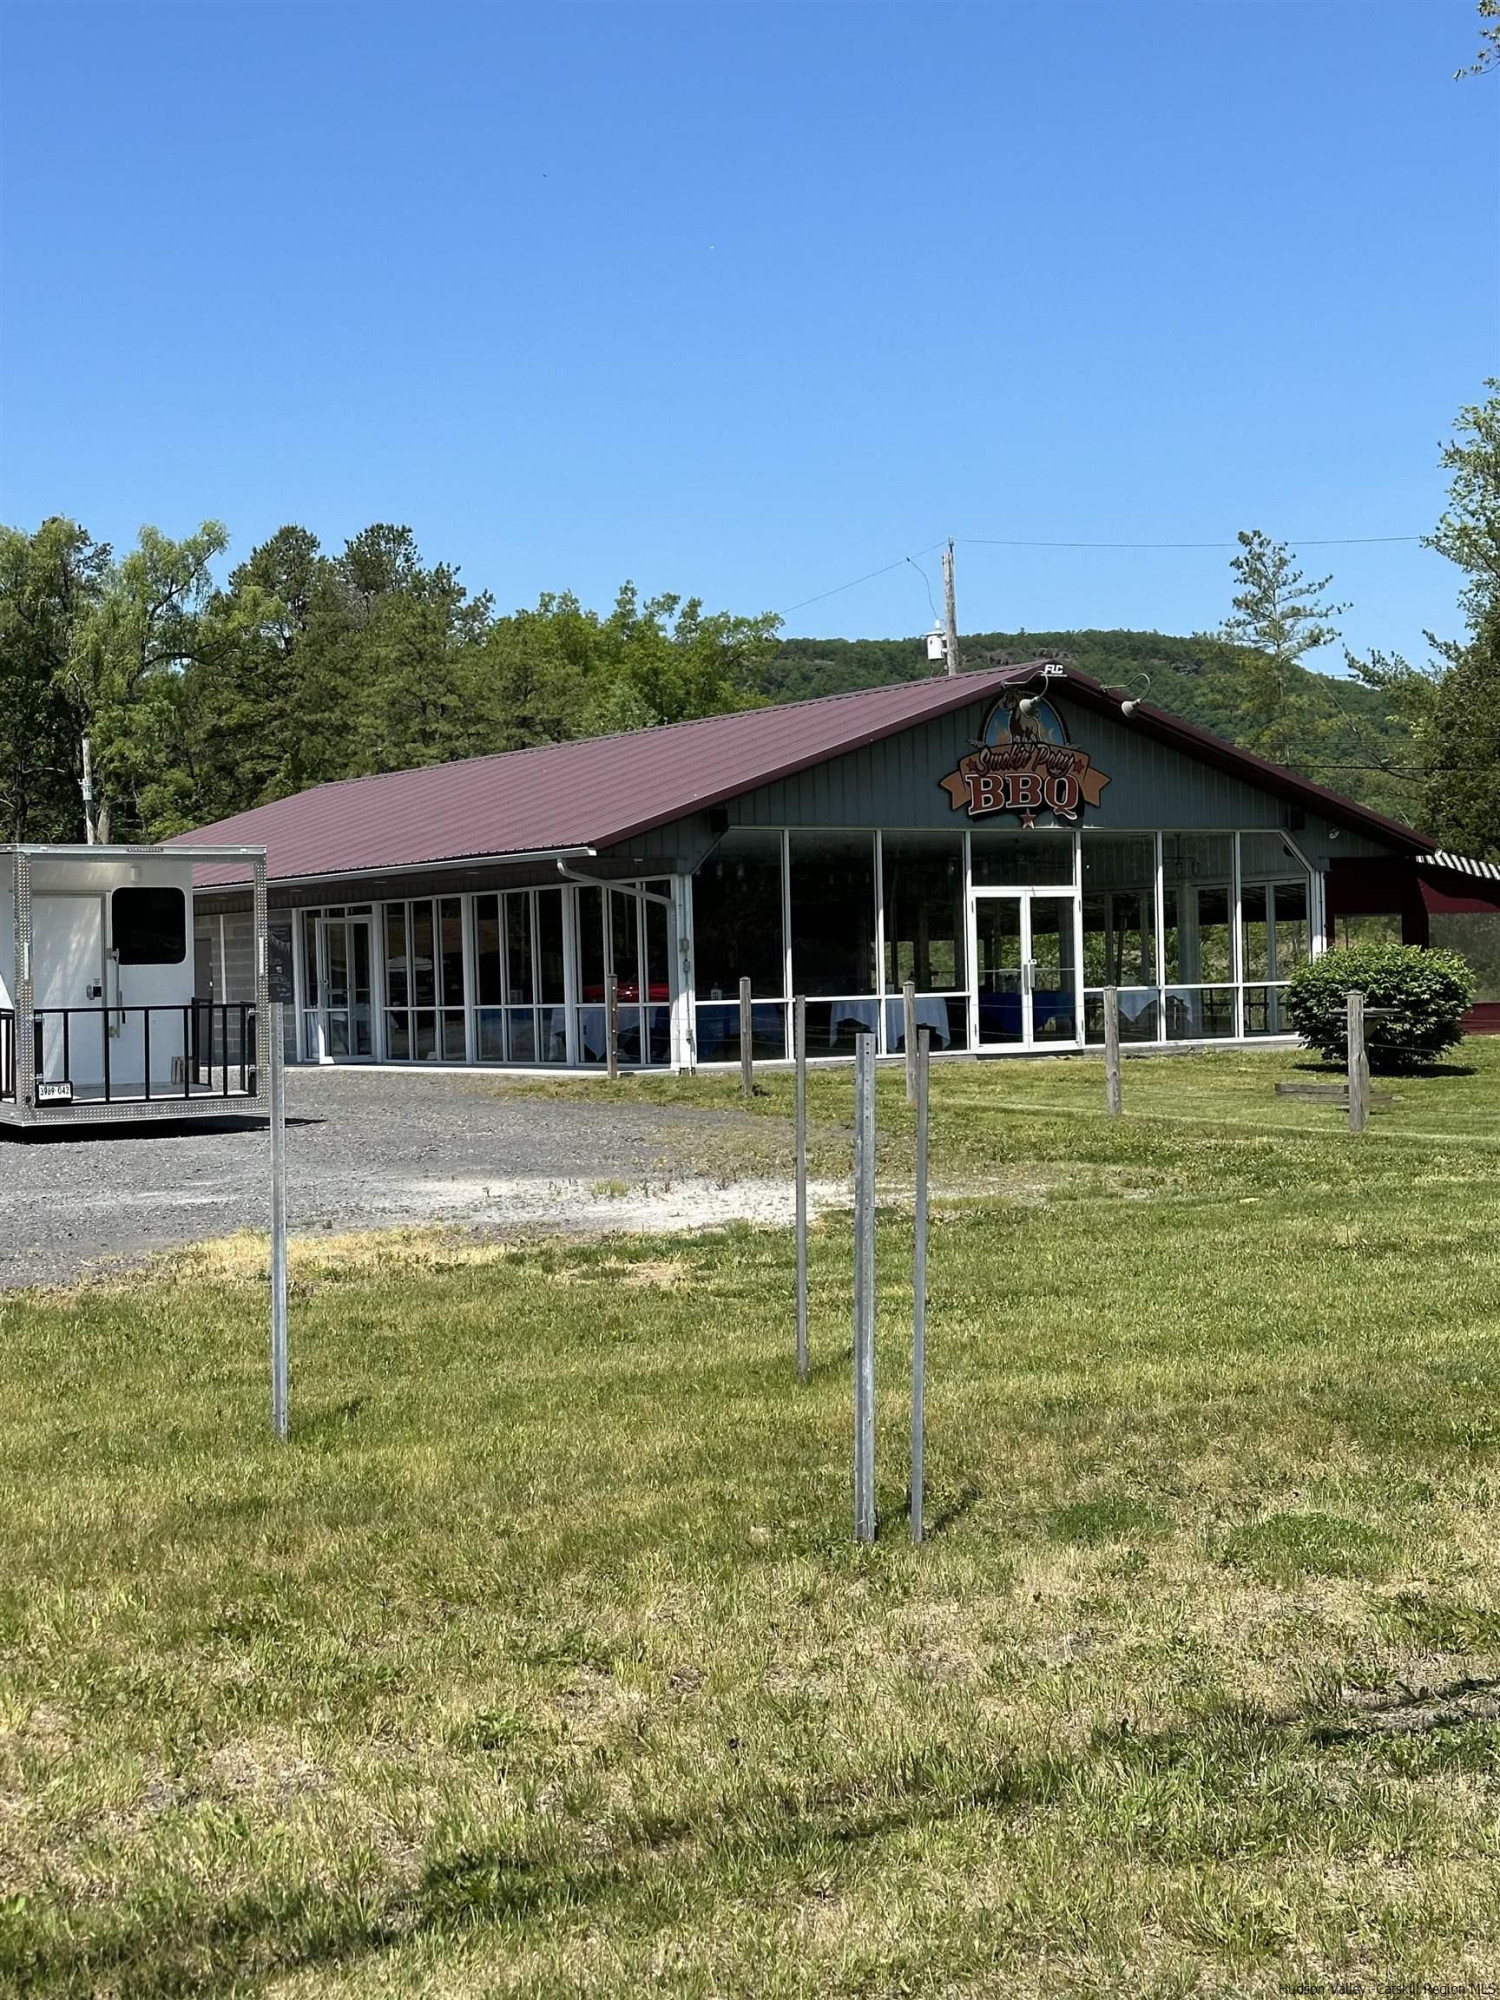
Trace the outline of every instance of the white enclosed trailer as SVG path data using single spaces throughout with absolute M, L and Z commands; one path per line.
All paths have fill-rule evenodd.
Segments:
M 240 847 L 33 845 L 0 845 L 0 1123 L 28 1127 L 167 1119 L 255 1111 L 267 1065 L 269 1024 L 264 849 Z M 253 874 L 254 992 L 234 998 L 195 991 L 193 880 L 195 863 L 250 862 Z

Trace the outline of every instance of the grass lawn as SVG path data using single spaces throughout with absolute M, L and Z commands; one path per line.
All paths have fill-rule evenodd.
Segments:
M 1237 1053 L 1128 1064 L 1125 1120 L 1105 1119 L 1098 1064 L 936 1065 L 930 1338 L 928 1544 L 905 1537 L 910 1224 L 900 1205 L 911 1132 L 898 1071 L 881 1074 L 880 1545 L 850 1546 L 849 1222 L 831 1218 L 813 1241 L 812 1381 L 794 1381 L 791 1238 L 767 1232 L 506 1248 L 428 1236 L 303 1246 L 293 1267 L 293 1444 L 267 1440 L 264 1295 L 251 1242 L 188 1255 L 138 1281 L 0 1299 L 0 1992 L 135 1995 L 1120 1995 L 1496 1990 L 1500 1939 L 1500 1044 L 1471 1044 L 1351 1141 L 1334 1110 L 1273 1095 L 1294 1057 Z M 753 1160 L 784 1156 L 790 1083 L 782 1076 L 716 1144 Z M 832 1170 L 847 1156 L 848 1071 L 813 1080 L 817 1156 Z M 734 1080 L 621 1082 L 621 1095 L 732 1107 Z

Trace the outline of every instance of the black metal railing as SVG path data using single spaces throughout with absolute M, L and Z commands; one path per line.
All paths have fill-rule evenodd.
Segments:
M 37 1105 L 168 1101 L 256 1096 L 255 1004 L 194 1001 L 177 1005 L 41 1008 L 34 1013 L 34 1098 Z M 10 1095 L 14 1095 L 14 1030 L 12 1016 L 5 1063 Z
M 0 1101 L 13 1101 L 15 1096 L 15 1018 L 13 1010 L 0 1010 Z

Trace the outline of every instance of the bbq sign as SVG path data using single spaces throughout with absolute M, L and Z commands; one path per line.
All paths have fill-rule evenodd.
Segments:
M 954 810 L 966 808 L 971 819 L 1004 813 L 1018 814 L 1023 827 L 1035 826 L 1038 812 L 1051 812 L 1059 821 L 1077 822 L 1085 806 L 1097 807 L 1109 778 L 1093 767 L 1088 753 L 1070 744 L 1060 715 L 1048 700 L 1038 697 L 1029 709 L 1023 709 L 1021 695 L 1008 695 L 994 705 L 986 719 L 982 741 L 959 761 L 958 768 L 940 780 Z

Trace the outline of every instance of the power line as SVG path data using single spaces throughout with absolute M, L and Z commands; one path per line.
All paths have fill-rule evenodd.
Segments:
M 909 557 L 905 559 L 914 568 L 922 579 L 926 590 L 930 609 L 932 613 L 935 627 L 940 623 L 930 583 L 926 573 L 913 558 Z
M 1122 551 L 1181 551 L 1231 549 L 1241 546 L 1238 541 L 1150 542 L 1080 541 L 1047 541 L 965 537 L 957 538 L 962 545 L 1036 549 L 1111 550 Z M 1417 535 L 1396 535 L 1335 538 L 1288 538 L 1287 545 L 1294 548 L 1366 545 L 1422 542 L 1424 537 Z
M 916 564 L 913 556 L 903 555 L 871 572 L 816 594 L 784 608 L 780 615 L 787 616 L 796 611 L 884 575 L 909 563 Z M 943 545 L 940 540 L 916 552 L 917 557 L 928 555 Z
M 957 537 L 959 545 L 1022 549 L 1145 552 L 1231 550 L 1240 547 L 1238 540 L 1188 541 L 1173 542 L 1055 541 L 1003 538 Z M 907 564 L 918 567 L 918 559 L 943 547 L 940 540 L 910 555 L 900 556 L 874 570 L 781 608 L 782 617 L 879 578 Z M 1406 544 L 1420 544 L 1425 538 L 1420 535 L 1388 535 L 1380 536 L 1298 539 L 1289 537 L 1288 546 L 1299 549 L 1310 548 Z

